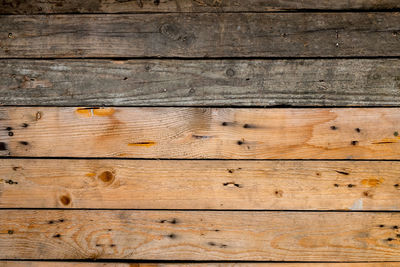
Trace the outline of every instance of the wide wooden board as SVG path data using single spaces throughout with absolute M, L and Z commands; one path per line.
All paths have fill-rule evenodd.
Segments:
M 249 159 L 400 159 L 399 127 L 400 119 L 400 108 L 353 108 L 259 109 L 205 108 L 100 108 L 45 107 L 0 107 L 0 155 L 5 156 L 40 157 L 94 157 L 145 158 L 176 158 Z
M 61 58 L 70 57 L 74 58 L 89 57 L 204 57 L 353 57 L 376 56 L 400 56 L 400 13 L 344 13 L 231 13 L 217 14 L 213 13 L 156 14 L 61 15 L 45 16 L 6 15 L 0 17 L 0 58 Z
M 274 0 L 184 0 L 139 0 L 135 1 L 125 0 L 88 0 L 84 1 L 74 0 L 65 1 L 61 0 L 44 0 L 40 1 L 32 0 L 18 1 L 8 0 L 0 1 L 0 14 L 41 14 L 64 13 L 126 13 L 130 12 L 134 13 L 139 12 L 219 12 L 256 12 L 279 11 L 312 10 L 387 10 L 400 9 L 400 3 L 396 0 L 338 0 L 334 1 L 326 0 L 308 0 L 296 1 Z
M 93 105 L 134 106 L 270 106 L 280 105 L 301 106 L 400 106 L 400 61 L 396 59 L 301 59 L 297 60 L 50 60 L 0 60 L 0 105 L 45 105 L 72 106 Z
M 400 214 L 396 213 L 324 212 L 276 212 L 180 211 L 128 211 L 86 210 L 0 210 L 0 249 L 2 259 L 127 259 L 172 260 L 241 260 L 266 261 L 400 261 L 399 236 Z
M 400 209 L 400 162 L 352 161 L 250 161 L 138 160 L 65 160 L 43 159 L 1 159 L 0 167 L 0 208 L 70 208 L 87 209 L 91 208 L 110 209 L 223 209 L 246 210 L 390 210 L 395 211 Z

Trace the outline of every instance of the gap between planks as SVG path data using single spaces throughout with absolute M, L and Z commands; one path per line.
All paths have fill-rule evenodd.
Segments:
M 43 14 L 66 13 L 109 13 L 164 12 L 215 12 L 219 13 L 228 12 L 253 12 L 286 11 L 323 10 L 369 10 L 371 11 L 382 10 L 392 11 L 400 8 L 399 2 L 395 0 L 370 0 L 356 1 L 338 0 L 334 1 L 324 0 L 304 0 L 300 2 L 279 0 L 280 1 L 264 0 L 243 0 L 229 1 L 195 0 L 197 1 L 187 0 L 172 1 L 166 0 L 159 1 L 149 0 L 127 1 L 103 0 L 89 0 L 84 2 L 76 0 L 62 1 L 63 0 L 41 1 L 27 0 L 19 2 L 17 1 L 12 2 L 8 1 L 4 1 L 0 2 L 0 14 Z
M 316 267 L 371 267 L 395 267 L 400 266 L 400 263 L 396 262 L 382 262 L 366 263 L 368 262 L 360 263 L 330 263 L 326 262 L 322 263 L 271 263 L 248 263 L 250 262 L 242 263 L 204 263 L 206 262 L 198 263 L 133 263 L 135 262 L 127 263 L 101 262 L 71 262 L 55 261 L 51 262 L 23 261 L 0 261 L 0 266 L 5 267 L 52 267 L 56 265 L 59 267 L 87 267 L 85 266 L 94 267 L 196 267 L 200 266 L 217 267 L 243 267 L 247 266 L 254 267 L 277 267 L 281 266 L 286 267 L 303 267 L 307 266 Z

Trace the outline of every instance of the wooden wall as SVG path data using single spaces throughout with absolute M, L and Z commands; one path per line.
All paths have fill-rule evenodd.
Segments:
M 241 0 L 68 0 L 2 0 L 0 6 L 0 266 L 11 267 L 71 267 L 92 266 L 121 267 L 254 266 L 277 267 L 308 266 L 321 267 L 400 266 L 400 1 L 396 0 Z

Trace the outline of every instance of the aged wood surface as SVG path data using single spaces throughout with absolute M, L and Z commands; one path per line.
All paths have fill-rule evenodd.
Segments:
M 303 267 L 307 266 L 316 267 L 391 267 L 395 267 L 400 266 L 400 262 L 394 262 L 352 263 L 310 263 L 312 262 L 304 263 L 252 263 L 247 262 L 245 263 L 114 263 L 106 262 L 108 263 L 92 262 L 51 262 L 17 261 L 0 261 L 0 266 L 5 267 L 51 267 L 55 266 L 62 267 L 83 267 L 87 266 L 92 267 L 174 267 L 196 267 L 200 266 L 217 267 L 244 267 L 248 266 L 257 267 L 296 267 L 298 266 Z
M 11 0 L 4 0 L 0 2 L 0 14 L 40 14 L 63 13 L 116 13 L 139 12 L 255 12 L 278 11 L 305 10 L 391 10 L 400 8 L 400 3 L 396 0 L 337 0 L 333 1 L 329 0 L 307 0 L 297 1 L 275 0 L 189 0 L 162 0 L 158 1 L 150 0 L 139 0 L 135 1 L 123 0 L 88 0 L 84 1 L 74 0 L 65 1 L 61 0 L 46 0 L 42 1 L 32 0 L 19 1 Z
M 0 58 L 19 57 L 17 58 L 79 57 L 307 57 L 400 56 L 400 13 L 346 13 L 233 13 L 217 14 L 213 13 L 199 14 L 165 14 L 71 15 L 37 16 L 13 15 L 0 17 Z
M 400 102 L 400 59 L 338 59 L 318 60 L 301 59 L 297 60 L 113 60 L 0 60 L 0 105 L 53 105 L 76 106 L 86 105 L 139 106 L 153 105 L 162 106 L 267 106 L 280 105 L 303 106 L 372 106 L 385 105 L 398 106 Z
M 399 108 L 333 108 L 251 109 L 217 108 L 112 108 L 34 107 L 0 107 L 0 156 L 64 157 L 108 157 L 131 158 L 197 158 L 230 159 L 400 159 L 400 138 L 399 134 L 400 112 Z
M 127 209 L 205 209 L 270 210 L 400 210 L 400 162 L 308 161 L 199 161 L 189 160 L 185 161 L 135 160 L 65 160 L 43 159 L 1 159 L 0 164 L 0 208 L 86 208 Z
M 58 210 L 0 210 L 0 249 L 3 259 L 135 259 L 174 260 L 239 260 L 272 261 L 395 261 L 400 260 L 399 237 L 400 214 L 396 213 L 324 212 L 239 212 L 217 211 L 172 211 Z

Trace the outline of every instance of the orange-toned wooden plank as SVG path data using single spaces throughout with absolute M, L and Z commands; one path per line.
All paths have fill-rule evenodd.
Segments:
M 3 259 L 132 259 L 165 260 L 220 260 L 285 261 L 332 261 L 336 262 L 369 261 L 400 261 L 399 238 L 400 213 L 322 212 L 245 212 L 211 211 L 170 211 L 60 210 L 0 210 L 0 250 Z
M 248 161 L 144 160 L 66 160 L 44 159 L 0 159 L 0 208 L 96 208 L 119 209 L 230 209 L 255 210 L 400 210 L 400 162 L 354 161 Z
M 117 108 L 13 107 L 0 107 L 0 155 L 7 156 L 62 157 L 108 157 L 131 158 L 210 158 L 233 159 L 400 159 L 400 108 L 378 108 L 262 109 L 202 108 Z

